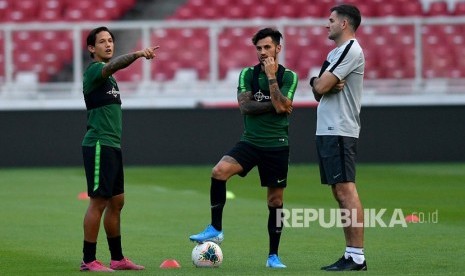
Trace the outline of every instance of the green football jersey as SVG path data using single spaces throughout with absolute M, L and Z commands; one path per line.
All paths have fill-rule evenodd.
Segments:
M 277 147 L 288 146 L 288 130 L 289 122 L 287 113 L 279 114 L 274 111 L 256 115 L 244 115 L 244 131 L 241 137 L 241 141 L 248 142 L 259 147 L 270 148 Z M 292 101 L 298 84 L 298 78 L 296 73 L 286 68 L 284 73 L 280 90 L 283 95 Z M 265 72 L 261 71 L 259 75 L 258 83 L 260 88 L 258 92 L 254 94 L 254 100 L 262 102 L 271 101 L 268 80 Z M 242 93 L 252 91 L 253 75 L 254 67 L 247 67 L 242 70 L 239 77 L 238 93 Z
M 84 73 L 83 80 L 83 92 L 87 109 L 87 130 L 82 143 L 83 146 L 95 146 L 98 140 L 101 145 L 103 145 L 120 148 L 122 128 L 122 115 L 120 93 L 115 79 L 111 76 L 107 78 L 102 78 L 102 69 L 105 63 L 101 62 L 94 62 L 89 65 Z

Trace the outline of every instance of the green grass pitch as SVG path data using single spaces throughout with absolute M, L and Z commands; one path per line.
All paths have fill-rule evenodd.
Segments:
M 266 191 L 259 187 L 257 170 L 253 170 L 247 178 L 233 177 L 228 183 L 227 189 L 235 194 L 236 198 L 227 201 L 224 214 L 225 240 L 221 246 L 225 260 L 219 269 L 203 269 L 193 267 L 190 257 L 194 244 L 188 241 L 188 236 L 202 230 L 210 221 L 209 192 L 210 166 L 153 167 L 125 167 L 126 186 L 126 203 L 122 217 L 123 248 L 125 255 L 147 267 L 143 272 L 116 272 L 120 275 L 279 275 L 329 275 L 318 268 L 334 261 L 342 255 L 344 248 L 342 228 L 337 227 L 325 228 L 314 222 L 307 227 L 284 229 L 279 254 L 288 268 L 284 270 L 271 270 L 264 267 L 268 249 Z M 423 223 L 410 224 L 405 228 L 398 225 L 392 228 L 372 227 L 365 229 L 365 251 L 370 275 L 430 275 L 463 274 L 465 270 L 464 257 L 465 249 L 465 164 L 359 164 L 357 174 L 358 188 L 364 207 L 379 210 L 385 208 L 388 215 L 398 207 L 406 215 L 413 212 L 424 215 Z M 78 194 L 86 189 L 83 168 L 37 168 L 33 169 L 0 169 L 0 275 L 80 275 L 79 264 L 82 257 L 82 221 L 88 202 L 77 198 Z M 288 187 L 285 191 L 285 208 L 337 208 L 328 187 L 319 184 L 318 167 L 314 164 L 290 165 Z M 96 257 L 105 263 L 109 263 L 109 254 L 102 226 L 99 237 Z M 162 269 L 158 266 L 166 259 L 177 259 L 182 267 L 178 269 Z M 437 221 L 426 219 L 436 211 Z

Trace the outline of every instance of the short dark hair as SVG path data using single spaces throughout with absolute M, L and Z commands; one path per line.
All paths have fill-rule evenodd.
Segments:
M 90 46 L 95 46 L 97 34 L 103 31 L 109 32 L 114 42 L 115 40 L 113 33 L 106 27 L 105 26 L 101 26 L 90 31 L 90 32 L 87 37 L 87 46 L 92 45 Z M 92 53 L 90 53 L 91 58 L 94 58 L 94 54 Z
M 361 22 L 361 14 L 359 10 L 356 6 L 347 4 L 340 4 L 342 5 L 335 6 L 330 9 L 331 12 L 335 11 L 340 15 L 342 15 L 348 17 L 349 24 L 353 26 L 354 31 L 356 31 L 359 26 Z
M 258 42 L 258 41 L 267 37 L 271 37 L 273 42 L 277 45 L 279 45 L 281 40 L 283 36 L 282 35 L 277 29 L 271 28 L 265 28 L 260 30 L 253 36 L 252 41 L 255 46 Z

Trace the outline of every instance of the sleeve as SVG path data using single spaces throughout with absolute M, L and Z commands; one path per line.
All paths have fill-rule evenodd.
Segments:
M 246 67 L 248 68 L 243 68 L 240 73 L 239 78 L 237 92 L 238 94 L 250 91 L 252 91 L 253 68 L 254 67 Z
M 344 57 L 336 59 L 336 63 L 329 65 L 330 70 L 335 76 L 339 78 L 339 80 L 345 79 L 348 75 L 358 67 L 358 58 L 360 54 L 358 51 L 357 51 L 352 47 L 347 53 Z
M 288 99 L 293 100 L 297 87 L 298 83 L 298 77 L 296 73 L 290 70 L 286 69 L 286 70 L 283 76 L 283 84 L 280 90 L 282 94 L 288 98 Z
M 102 76 L 102 70 L 105 63 L 101 62 L 97 62 L 92 64 L 87 68 L 87 69 L 84 74 L 83 83 L 83 88 L 84 94 L 88 94 L 89 92 L 93 90 L 93 88 L 97 86 L 104 80 Z

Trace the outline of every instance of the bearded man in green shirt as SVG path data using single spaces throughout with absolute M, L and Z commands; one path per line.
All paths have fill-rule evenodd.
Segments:
M 267 203 L 269 211 L 268 221 L 269 251 L 266 267 L 273 268 L 286 268 L 278 256 L 278 250 L 282 228 L 282 224 L 278 217 L 283 206 L 283 193 L 286 186 L 289 161 L 288 126 L 288 116 L 293 111 L 292 103 L 298 80 L 296 73 L 279 65 L 278 56 L 281 50 L 280 42 L 282 35 L 278 30 L 271 28 L 265 28 L 258 31 L 252 38 L 259 64 L 245 68 L 240 72 L 237 94 L 238 104 L 244 120 L 244 131 L 239 142 L 228 152 L 221 159 L 212 170 L 210 194 L 211 208 L 211 224 L 201 233 L 189 236 L 191 241 L 198 242 L 210 241 L 221 243 L 223 239 L 222 220 L 223 208 L 226 201 L 226 183 L 229 178 L 237 174 L 243 177 L 251 170 L 257 165 L 262 187 L 267 187 Z

